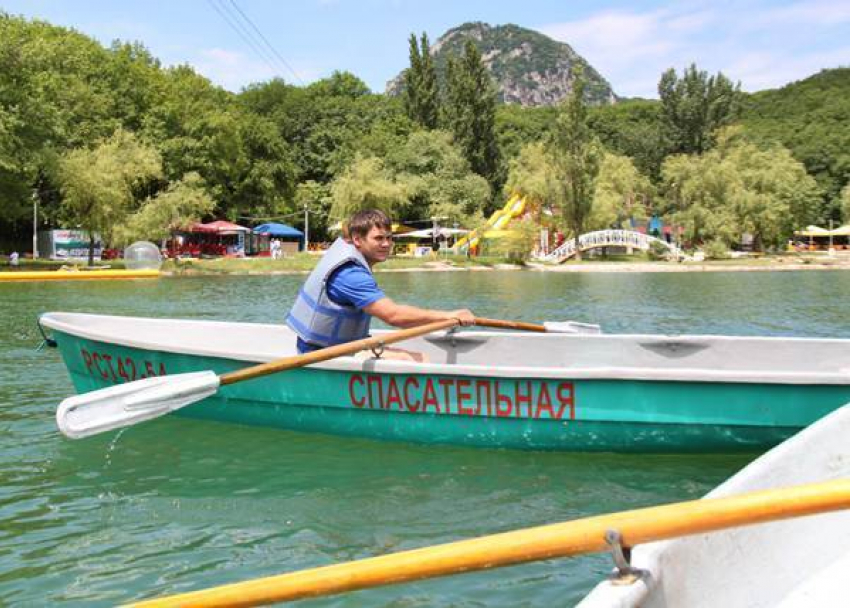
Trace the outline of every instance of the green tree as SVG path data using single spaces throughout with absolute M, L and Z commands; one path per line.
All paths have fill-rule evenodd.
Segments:
M 522 147 L 518 155 L 510 161 L 507 179 L 504 189 L 505 195 L 517 194 L 531 202 L 539 205 L 544 203 L 550 194 L 550 176 L 554 169 L 551 165 L 551 160 L 546 147 L 542 142 L 528 143 Z
M 846 185 L 840 193 L 841 208 L 843 221 L 845 224 L 850 223 L 850 184 Z
M 401 211 L 400 220 L 420 220 L 432 217 L 444 217 L 447 222 L 475 226 L 482 218 L 482 212 L 491 198 L 490 188 L 485 179 L 471 171 L 468 163 L 448 132 L 436 130 L 413 132 L 406 141 L 387 158 L 387 166 L 393 172 L 395 181 L 405 187 L 409 202 Z
M 332 203 L 330 216 L 333 221 L 345 221 L 352 215 L 361 210 L 373 208 L 382 210 L 392 217 L 398 216 L 397 211 L 407 203 L 407 192 L 405 187 L 395 181 L 380 159 L 374 158 L 358 158 L 331 184 Z
M 666 209 L 672 220 L 685 228 L 685 238 L 695 244 L 718 240 L 730 245 L 740 242 L 743 233 L 752 235 L 756 249 L 766 246 L 780 246 L 795 230 L 812 222 L 821 192 L 815 180 L 805 172 L 803 165 L 794 159 L 788 150 L 778 145 L 758 145 L 739 136 L 739 129 L 720 131 L 716 148 L 701 156 L 675 155 L 666 160 L 663 169 Z
M 172 183 L 165 189 L 153 197 L 146 199 L 138 209 L 127 216 L 122 223 L 115 227 L 113 233 L 114 242 L 125 245 L 137 240 L 158 240 L 173 236 L 175 231 L 186 229 L 213 210 L 215 203 L 205 190 L 202 178 L 196 173 L 189 173 L 180 180 Z
M 672 155 L 666 159 L 662 167 L 662 186 L 664 193 L 664 200 L 660 210 L 670 222 L 684 229 L 683 237 L 686 242 L 695 246 L 708 241 L 720 239 L 729 244 L 734 240 L 734 219 L 728 201 L 732 195 L 735 177 L 730 171 L 732 167 L 709 164 L 702 157 L 694 155 Z
M 427 36 L 423 31 L 419 44 L 414 34 L 410 34 L 409 47 L 410 67 L 403 73 L 404 89 L 403 96 L 406 113 L 410 119 L 427 129 L 433 129 L 437 127 L 439 112 L 439 94 L 436 71 L 430 52 L 430 47 Z
M 413 132 L 402 145 L 390 152 L 386 159 L 371 157 L 360 157 L 331 185 L 332 199 L 331 217 L 335 220 L 346 219 L 352 212 L 369 207 L 377 207 L 386 211 L 399 221 L 419 221 L 433 217 L 444 217 L 446 222 L 473 226 L 482 220 L 482 210 L 490 199 L 490 187 L 483 178 L 473 172 L 449 133 L 438 130 Z
M 31 22 L 0 12 L 0 140 L 0 220 L 17 220 L 28 212 L 31 192 L 37 187 L 41 195 L 41 210 L 51 214 L 56 210 L 51 203 L 59 197 L 44 195 L 57 189 L 51 182 L 51 166 L 57 154 L 69 148 L 86 146 L 110 134 L 122 124 L 117 107 L 119 81 L 109 78 L 116 57 L 94 41 L 76 32 L 37 21 Z M 122 74 L 123 83 L 129 79 L 129 74 Z
M 291 211 L 297 172 L 291 150 L 272 121 L 239 105 L 230 94 L 216 87 L 187 67 L 182 66 L 168 71 L 163 80 L 163 101 L 146 116 L 143 133 L 148 140 L 155 142 L 162 155 L 167 179 L 174 181 L 191 172 L 201 174 L 207 190 L 216 202 L 215 214 L 227 216 L 234 220 L 247 215 L 267 215 Z
M 446 71 L 447 87 L 444 120 L 467 159 L 473 171 L 487 180 L 491 187 L 493 193 L 499 192 L 504 179 L 495 131 L 496 90 L 494 84 L 477 48 L 472 41 L 467 41 L 464 50 L 464 54 L 460 59 L 448 58 Z
M 581 260 L 581 253 L 578 247 L 578 238 L 584 232 L 586 223 L 592 211 L 595 183 L 599 172 L 600 158 L 602 153 L 601 146 L 589 127 L 586 103 L 584 97 L 584 77 L 579 69 L 576 75 L 571 93 L 561 105 L 558 117 L 551 137 L 548 143 L 548 151 L 552 161 L 553 171 L 550 182 L 553 202 L 561 209 L 563 218 L 569 231 L 576 240 L 576 258 Z
M 327 185 L 344 170 L 358 154 L 363 157 L 375 156 L 384 157 L 390 149 L 401 144 L 415 125 L 406 117 L 401 100 L 370 94 L 364 83 L 349 73 L 335 73 L 331 78 L 322 80 L 305 87 L 290 86 L 278 80 L 250 87 L 240 95 L 239 101 L 246 110 L 271 121 L 290 150 L 296 169 L 296 182 L 312 181 Z
M 150 182 L 162 176 L 161 158 L 153 148 L 138 141 L 133 134 L 119 129 L 110 137 L 91 149 L 81 148 L 69 151 L 62 156 L 58 164 L 58 179 L 63 197 L 61 210 L 64 220 L 88 231 L 90 239 L 89 256 L 89 265 L 93 264 L 95 233 L 99 233 L 107 243 L 111 241 L 113 229 L 122 223 L 134 209 L 140 193 L 145 191 Z
M 748 96 L 745 101 L 741 121 L 748 135 L 757 141 L 765 143 L 777 142 L 789 149 L 795 158 L 804 164 L 808 173 L 817 180 L 824 194 L 817 211 L 817 223 L 824 225 L 830 220 L 840 220 L 840 192 L 850 181 L 850 66 L 826 70 L 778 89 L 762 91 Z
M 656 183 L 660 180 L 660 167 L 667 153 L 668 142 L 664 138 L 661 116 L 661 104 L 656 101 L 634 99 L 589 109 L 589 125 L 608 151 L 631 158 L 637 169 Z
M 714 134 L 719 128 L 729 124 L 738 116 L 740 109 L 740 85 L 735 85 L 721 73 L 710 77 L 707 72 L 698 70 L 693 63 L 679 79 L 674 69 L 670 68 L 662 74 L 658 87 L 662 108 L 662 117 L 665 134 L 669 142 L 669 153 L 693 153 L 700 154 L 712 147 Z
M 309 214 L 309 238 L 313 241 L 325 240 L 328 235 L 328 218 L 330 213 L 332 201 L 330 186 L 309 180 L 298 184 L 296 190 L 295 205 L 298 210 L 307 210 Z
M 588 222 L 588 230 L 595 230 L 609 228 L 629 228 L 629 219 L 645 220 L 652 200 L 654 189 L 649 179 L 640 173 L 628 157 L 605 153 L 602 158 L 595 186 L 593 206 Z

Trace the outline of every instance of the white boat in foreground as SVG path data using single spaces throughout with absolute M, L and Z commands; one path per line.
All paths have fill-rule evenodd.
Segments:
M 840 511 L 638 545 L 632 552 L 631 567 L 644 571 L 635 582 L 626 585 L 615 579 L 601 583 L 579 604 L 579 608 L 607 608 L 742 607 L 823 608 L 848 606 L 844 577 L 850 575 L 850 511 Z M 705 498 L 716 498 L 765 489 L 850 477 L 850 405 L 846 405 L 768 452 L 708 494 Z

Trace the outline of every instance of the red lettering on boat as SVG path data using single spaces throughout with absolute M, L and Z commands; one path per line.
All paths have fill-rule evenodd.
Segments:
M 454 383 L 454 379 L 448 378 L 443 378 L 438 380 L 438 383 L 444 388 L 443 394 L 444 398 L 443 405 L 445 409 L 445 413 L 447 414 L 451 413 L 451 403 L 450 388 Z
M 476 380 L 476 409 L 475 414 L 478 415 L 481 413 L 481 409 L 482 403 L 486 405 L 487 410 L 485 415 L 492 416 L 491 390 L 489 381 L 485 380 Z M 482 399 L 482 392 L 485 392 L 486 390 L 486 397 Z
M 514 388 L 515 400 L 515 415 L 518 417 L 522 417 L 521 404 L 525 404 L 527 413 L 526 417 L 531 418 L 535 417 L 532 408 L 532 383 L 529 381 L 524 381 L 516 380 Z M 527 391 L 524 395 L 521 390 L 521 385 L 525 385 Z
M 410 388 L 413 385 L 418 392 L 419 386 L 419 380 L 415 377 L 407 377 L 404 383 L 404 401 L 408 410 L 412 412 L 417 412 L 421 405 L 421 401 L 415 400 L 411 397 Z
M 569 420 L 575 420 L 574 388 L 573 383 L 567 382 L 563 382 L 558 385 L 557 394 L 558 401 L 560 405 L 555 417 L 558 419 L 563 419 L 564 409 L 569 406 Z
M 92 359 L 93 363 L 99 373 L 103 379 L 109 379 L 109 374 L 103 371 L 100 364 L 102 360 L 100 353 L 92 353 Z
M 112 377 L 113 382 L 117 382 L 117 378 L 112 366 L 112 356 L 108 354 L 103 354 L 102 359 L 106 362 L 108 370 Z
M 397 384 L 395 377 L 390 377 L 387 395 L 387 401 L 386 405 L 387 409 L 392 409 L 393 404 L 396 404 L 399 410 L 403 410 L 400 393 Z
M 426 381 L 423 397 L 422 409 L 425 413 L 429 406 L 433 406 L 437 414 L 441 412 L 439 403 L 437 399 L 433 381 L 433 379 L 429 378 Z
M 495 401 L 495 412 L 497 417 L 506 417 L 511 416 L 513 409 L 513 405 L 509 395 L 503 395 L 500 391 L 500 385 L 499 381 L 495 381 L 494 385 Z
M 366 402 L 365 396 L 359 400 L 355 394 L 355 389 L 354 387 L 355 383 L 359 383 L 361 387 L 365 385 L 363 378 L 357 374 L 353 374 L 349 381 L 349 395 L 351 403 L 356 407 L 361 408 L 365 406 Z
M 553 408 L 548 386 L 546 382 L 542 382 L 539 389 L 535 418 L 541 418 L 544 411 L 548 412 L 548 418 L 552 419 L 556 418 L 556 414 Z
M 133 359 L 127 356 L 126 361 L 128 364 L 132 369 L 132 380 L 136 380 L 137 378 L 137 372 L 135 363 Z
M 377 406 L 383 409 L 387 409 L 384 403 L 383 390 L 383 386 L 382 377 L 375 375 L 369 375 L 367 378 L 367 382 L 369 403 L 369 407 L 373 408 Z M 373 391 L 372 389 L 373 385 L 377 385 L 377 399 L 373 399 Z
M 88 371 L 91 375 L 92 372 L 92 357 L 90 353 L 86 349 L 81 347 L 80 351 L 85 363 Z
M 456 390 L 456 396 L 457 410 L 459 414 L 468 415 L 476 415 L 476 408 L 466 407 L 465 402 L 472 398 L 472 392 L 464 389 L 468 389 L 471 385 L 471 380 L 465 379 L 458 379 L 455 384 Z
M 118 375 L 126 382 L 130 381 L 129 375 L 127 373 L 126 368 L 122 359 L 119 357 L 117 358 L 118 370 Z

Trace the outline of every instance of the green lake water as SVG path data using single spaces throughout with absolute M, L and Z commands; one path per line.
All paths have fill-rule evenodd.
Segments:
M 44 310 L 78 311 L 145 316 L 276 322 L 284 317 L 303 276 L 167 278 L 145 281 L 0 284 L 0 455 L 0 605 L 21 606 L 63 605 L 103 606 L 542 524 L 698 497 L 748 463 L 755 455 L 665 455 L 565 454 L 425 446 L 338 438 L 171 418 L 80 441 L 62 439 L 53 420 L 56 404 L 73 390 L 56 349 L 34 350 L 40 341 L 35 319 Z M 480 316 L 532 321 L 571 319 L 599 323 L 609 332 L 850 337 L 850 272 L 795 272 L 644 274 L 568 274 L 519 272 L 385 273 L 378 279 L 390 298 L 433 307 L 470 307 Z M 572 606 L 613 566 L 608 555 L 596 555 L 567 560 L 556 560 L 304 601 L 303 606 Z

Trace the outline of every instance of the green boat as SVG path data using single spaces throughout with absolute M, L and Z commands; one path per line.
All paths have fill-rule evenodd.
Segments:
M 680 336 L 503 332 L 465 329 L 436 332 L 404 343 L 404 348 L 424 353 L 427 364 L 348 356 L 219 388 L 204 399 L 173 412 L 179 416 L 303 431 L 426 443 L 545 450 L 641 452 L 719 452 L 764 450 L 850 401 L 850 340 L 686 335 Z M 52 332 L 78 394 L 140 380 L 207 370 L 220 374 L 295 354 L 295 335 L 283 325 L 143 318 L 55 312 L 42 315 L 40 324 Z

